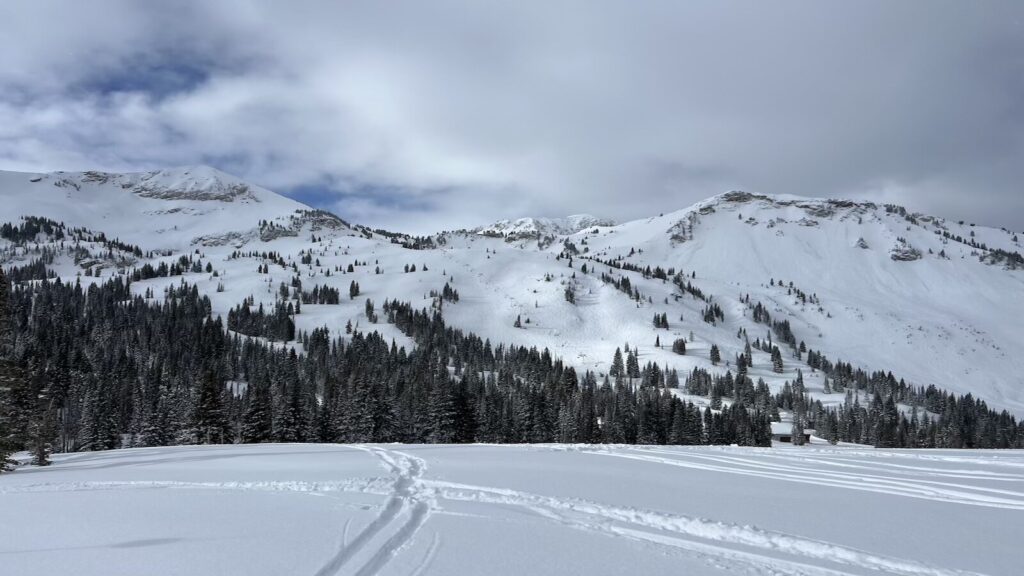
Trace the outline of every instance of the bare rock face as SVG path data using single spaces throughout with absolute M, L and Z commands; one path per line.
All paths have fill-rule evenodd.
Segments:
M 133 192 L 141 197 L 165 200 L 185 200 L 230 202 L 244 198 L 256 202 L 260 201 L 252 195 L 248 186 L 244 185 L 231 185 L 220 189 L 210 190 L 193 190 L 183 189 L 149 188 L 141 184 L 134 188 Z
M 249 185 L 211 168 L 203 166 L 197 166 L 184 169 L 155 171 L 136 176 L 121 185 L 140 197 L 164 200 L 183 200 L 231 202 L 239 201 L 252 202 L 260 201 L 253 193 Z
M 736 203 L 746 203 L 755 200 L 770 200 L 770 197 L 760 194 L 756 194 L 744 191 L 732 191 L 721 195 L 721 199 L 723 202 Z
M 694 230 L 699 222 L 699 216 L 695 213 L 691 212 L 677 222 L 667 231 L 670 235 L 672 243 L 683 243 L 693 239 Z M 715 212 L 712 207 L 711 212 Z
M 71 187 L 78 189 L 84 184 L 104 185 L 111 183 L 140 197 L 161 200 L 178 200 L 212 202 L 261 202 L 248 184 L 208 166 L 192 166 L 147 172 L 126 174 L 95 171 L 88 171 L 77 175 L 68 175 L 55 180 L 54 185 L 60 187 Z

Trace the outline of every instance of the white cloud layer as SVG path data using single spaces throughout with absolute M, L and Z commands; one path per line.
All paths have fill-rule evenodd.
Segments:
M 730 188 L 821 196 L 856 196 L 903 202 L 910 208 L 1024 229 L 1024 7 L 1018 2 L 646 2 L 503 3 L 499 2 L 48 2 L 5 2 L 0 9 L 0 168 L 41 170 L 100 168 L 120 170 L 206 162 L 281 192 L 316 190 L 317 201 L 359 222 L 416 231 L 469 226 L 505 217 L 587 212 L 623 220 L 671 210 Z

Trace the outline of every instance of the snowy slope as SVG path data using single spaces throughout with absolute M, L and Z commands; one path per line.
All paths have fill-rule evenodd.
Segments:
M 631 264 L 672 266 L 694 272 L 724 309 L 741 309 L 737 298 L 742 294 L 769 307 L 774 317 L 789 319 L 797 336 L 811 347 L 865 368 L 890 371 L 918 384 L 931 384 L 963 393 L 972 392 L 1006 407 L 1024 408 L 1024 358 L 1018 353 L 1024 341 L 1014 319 L 1024 318 L 1024 271 L 983 263 L 978 258 L 987 252 L 942 237 L 943 230 L 988 246 L 1021 253 L 1022 248 L 1014 233 L 922 216 L 906 216 L 873 204 L 727 193 L 671 215 L 628 223 L 587 239 L 591 255 L 604 259 L 621 255 Z M 820 307 L 799 303 L 788 291 L 789 284 L 820 298 Z M 919 259 L 902 260 L 910 249 Z M 772 280 L 784 282 L 786 289 L 771 285 Z M 764 335 L 764 327 L 750 335 Z M 627 256 L 632 247 L 639 253 Z
M 37 174 L 0 172 L 0 199 L 4 221 L 14 221 L 25 215 L 42 216 L 74 226 L 83 226 L 149 249 L 184 249 L 199 237 L 224 235 L 232 232 L 246 234 L 258 229 L 260 221 L 286 218 L 299 210 L 310 210 L 306 206 L 206 166 L 193 166 L 141 173 L 118 174 L 98 172 Z
M 616 225 L 586 216 L 561 220 L 527 219 L 467 231 L 437 234 L 427 246 L 404 236 L 373 233 L 213 170 L 199 167 L 140 174 L 0 174 L 0 224 L 27 215 L 46 216 L 138 244 L 144 251 L 166 249 L 155 260 L 173 262 L 186 253 L 212 265 L 214 273 L 186 273 L 184 280 L 197 284 L 213 301 L 215 314 L 223 314 L 249 297 L 268 306 L 298 277 L 306 291 L 318 285 L 338 288 L 344 296 L 338 305 L 305 305 L 295 322 L 301 331 L 326 326 L 342 337 L 348 321 L 363 331 L 376 330 L 406 346 L 410 342 L 389 324 L 371 322 L 365 313 L 365 301 L 401 300 L 422 308 L 439 304 L 430 294 L 449 284 L 461 298 L 442 304 L 445 321 L 493 341 L 545 348 L 579 369 L 607 373 L 615 349 L 627 345 L 638 350 L 641 364 L 653 362 L 685 373 L 697 367 L 723 373 L 745 344 L 736 334 L 744 328 L 751 339 L 766 337 L 767 325 L 756 323 L 740 296 L 765 305 L 776 320 L 788 319 L 796 338 L 811 348 L 864 369 L 889 371 L 911 383 L 971 394 L 1024 415 L 1024 336 L 1016 324 L 1024 315 L 1024 271 L 980 260 L 988 252 L 954 238 L 1016 253 L 1023 250 L 1013 233 L 923 216 L 866 203 L 733 193 L 720 195 L 681 211 Z M 778 389 L 802 369 L 811 392 L 827 403 L 842 402 L 842 394 L 824 395 L 821 377 L 787 352 L 783 374 L 773 373 L 768 354 L 755 350 L 750 375 Z M 680 292 L 672 282 L 596 263 L 595 258 L 642 267 L 673 268 L 724 310 L 725 318 L 711 325 L 701 319 L 707 302 Z M 47 239 L 16 247 L 0 239 L 0 261 L 18 265 L 38 256 Z M 51 266 L 64 278 L 80 278 L 83 263 L 64 256 Z M 600 277 L 627 278 L 644 298 L 635 301 Z M 182 276 L 138 281 L 132 286 L 140 292 L 181 282 Z M 108 263 L 102 274 L 129 273 L 144 260 Z M 674 355 L 669 347 L 675 338 L 688 339 L 686 356 Z M 721 349 L 724 363 L 713 368 L 708 353 L 713 343 Z M 653 315 L 667 314 L 670 328 L 653 328 Z M 789 284 L 819 301 L 802 303 Z M 348 287 L 354 281 L 360 284 L 360 296 L 348 299 Z M 565 300 L 569 286 L 576 295 L 574 304 Z
M 4 573 L 24 576 L 136 574 L 186 575 L 375 574 L 386 575 L 518 574 L 778 574 L 816 576 L 887 574 L 906 576 L 1009 575 L 1020 574 L 1019 536 L 1024 526 L 1024 460 L 1020 451 L 904 451 L 833 447 L 782 448 L 561 446 L 299 445 L 280 444 L 151 448 L 58 455 L 50 468 L 25 467 L 0 477 L 0 496 L 7 521 L 0 523 Z

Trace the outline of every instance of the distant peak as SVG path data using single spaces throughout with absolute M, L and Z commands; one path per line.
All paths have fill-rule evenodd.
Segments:
M 526 217 L 513 220 L 501 220 L 493 224 L 475 229 L 478 234 L 501 235 L 511 239 L 538 238 L 548 236 L 572 235 L 587 228 L 598 226 L 614 226 L 615 222 L 609 219 L 601 218 L 587 214 L 576 214 L 562 218 Z
M 110 184 L 144 198 L 164 200 L 188 200 L 234 202 L 261 202 L 273 193 L 251 185 L 241 179 L 206 165 L 194 165 L 167 168 L 142 172 L 126 172 L 122 173 L 98 171 L 72 172 L 55 172 L 35 177 L 30 181 L 52 180 L 54 185 L 78 188 L 82 185 L 102 186 Z

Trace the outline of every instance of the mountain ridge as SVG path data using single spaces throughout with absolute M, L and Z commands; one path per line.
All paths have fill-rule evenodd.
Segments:
M 593 217 L 507 220 L 505 228 L 484 227 L 417 238 L 362 227 L 209 168 L 186 167 L 128 175 L 93 172 L 37 174 L 0 172 L 0 195 L 6 206 L 0 225 L 31 214 L 82 226 L 139 247 L 139 254 L 107 259 L 108 247 L 99 242 L 80 243 L 88 258 L 44 234 L 24 243 L 0 239 L 0 261 L 14 267 L 48 256 L 53 275 L 82 280 L 121 274 L 129 277 L 145 264 L 170 266 L 183 257 L 199 258 L 213 270 L 141 280 L 132 289 L 158 291 L 181 279 L 196 283 L 212 300 L 214 313 L 222 316 L 245 300 L 271 307 L 286 293 L 318 287 L 346 290 L 358 280 L 360 297 L 330 305 L 307 305 L 295 320 L 300 331 L 325 326 L 344 337 L 346 324 L 380 332 L 407 346 L 411 341 L 387 324 L 374 322 L 363 306 L 364 299 L 408 301 L 416 307 L 439 307 L 450 324 L 493 341 L 546 348 L 576 367 L 606 373 L 615 349 L 629 343 L 643 359 L 685 373 L 697 368 L 724 372 L 744 350 L 744 340 L 773 339 L 772 325 L 756 320 L 754 308 L 770 311 L 773 321 L 786 321 L 797 341 L 833 360 L 894 373 L 913 384 L 972 394 L 1024 414 L 1024 361 L 1012 352 L 1024 345 L 1011 318 L 1024 317 L 1024 276 L 1019 265 L 1020 243 L 1014 233 L 911 212 L 895 205 L 730 191 L 673 212 L 616 224 Z M 753 350 L 751 373 L 777 390 L 801 368 L 815 397 L 834 404 L 843 399 L 824 393 L 824 381 L 803 356 L 790 358 L 781 376 L 770 369 L 767 354 Z M 446 284 L 460 294 L 458 302 L 439 304 L 435 296 Z M 688 341 L 686 356 L 675 355 L 667 347 L 680 337 Z M 706 358 L 715 344 L 728 364 L 713 366 Z M 652 325 L 651 316 L 666 314 L 668 328 Z M 706 316 L 712 304 L 723 312 L 720 318 Z

